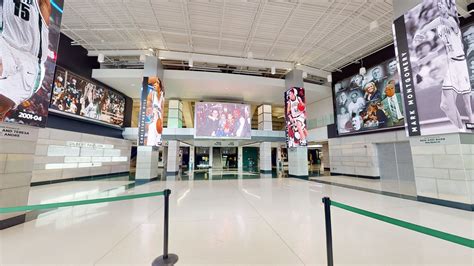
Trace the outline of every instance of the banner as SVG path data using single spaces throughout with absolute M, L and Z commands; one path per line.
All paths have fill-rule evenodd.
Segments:
M 399 77 L 399 73 L 397 67 L 397 60 L 394 58 L 368 69 L 365 75 L 358 74 L 338 82 L 334 86 L 336 122 L 339 135 L 352 134 L 363 132 L 374 131 L 392 128 L 403 127 L 405 122 L 403 100 L 400 92 Z
M 394 33 L 396 49 L 402 84 L 402 92 L 407 114 L 406 129 L 409 136 L 441 134 L 460 132 L 471 132 L 474 125 L 474 114 L 471 84 L 466 55 L 454 0 L 425 0 L 421 3 L 394 21 Z
M 305 92 L 304 88 L 294 87 L 285 92 L 285 111 L 286 131 L 287 147 L 291 148 L 303 146 L 307 146 L 307 142 L 308 130 L 306 124 L 306 111 L 305 96 Z
M 58 66 L 56 70 L 50 106 L 51 109 L 79 116 L 90 119 L 101 121 L 112 125 L 123 126 L 125 107 L 125 98 L 122 94 L 118 93 L 111 89 L 99 85 L 70 71 Z
M 49 102 L 56 62 L 56 55 L 60 34 L 60 27 L 63 10 L 63 0 L 0 0 L 1 12 L 0 65 L 0 122 L 5 122 L 44 127 L 47 119 Z
M 231 139 L 251 139 L 251 123 L 250 106 L 245 104 L 223 103 L 212 103 L 196 102 L 195 107 L 195 138 L 208 138 Z
M 139 118 L 139 123 L 138 144 L 141 146 L 162 146 L 162 139 L 164 116 L 163 118 L 164 110 L 164 105 L 165 101 L 163 84 L 160 78 L 156 77 L 144 77 L 142 85 L 140 113 Z

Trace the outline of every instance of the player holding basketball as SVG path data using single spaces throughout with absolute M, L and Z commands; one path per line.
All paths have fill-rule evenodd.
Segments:
M 3 4 L 0 11 L 2 15 L 1 25 L 0 50 L 0 122 L 3 122 L 7 113 L 32 96 L 41 86 L 45 72 L 44 64 L 47 58 L 49 52 L 48 48 L 49 42 L 49 29 L 51 10 L 50 0 L 2 0 Z
M 459 111 L 456 105 L 456 101 L 457 97 L 462 97 L 463 103 L 469 118 L 469 123 L 474 123 L 474 115 L 472 111 L 471 100 L 471 90 L 468 69 L 462 41 L 462 35 L 457 20 L 450 15 L 446 0 L 438 0 L 437 5 L 441 16 L 427 24 L 417 31 L 414 37 L 414 44 L 416 45 L 422 42 L 426 39 L 425 33 L 432 30 L 436 30 L 438 36 L 442 41 L 447 53 L 447 70 L 442 87 L 442 94 L 440 107 L 444 112 L 450 121 L 460 130 L 465 130 Z
M 146 146 L 158 146 L 162 144 L 161 136 L 163 131 L 163 121 L 164 99 L 164 94 L 161 81 L 158 77 L 150 77 L 148 80 L 148 90 L 150 91 L 147 97 L 147 107 L 152 109 L 147 110 L 147 114 L 150 118 L 150 124 L 148 124 L 147 139 Z
M 287 103 L 287 115 L 292 125 L 296 129 L 295 131 L 299 136 L 299 141 L 300 145 L 306 145 L 306 138 L 308 134 L 305 123 L 305 112 L 304 114 L 305 107 L 304 103 L 300 97 L 298 96 L 298 92 L 296 88 L 292 88 L 289 92 Z M 294 138 L 298 139 L 298 138 L 295 134 Z

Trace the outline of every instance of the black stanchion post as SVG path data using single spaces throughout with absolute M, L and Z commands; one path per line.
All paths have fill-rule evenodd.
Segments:
M 326 238 L 327 258 L 327 264 L 328 266 L 332 266 L 334 265 L 333 258 L 333 251 L 332 234 L 331 219 L 331 215 L 330 211 L 331 201 L 329 197 L 324 197 L 323 199 L 325 214 L 325 218 Z
M 171 266 L 175 264 L 178 260 L 178 256 L 175 254 L 169 254 L 168 251 L 168 247 L 169 225 L 169 197 L 171 193 L 171 190 L 167 189 L 164 192 L 165 201 L 164 204 L 164 225 L 163 248 L 163 255 L 157 258 L 152 262 L 152 266 L 160 266 L 167 265 Z

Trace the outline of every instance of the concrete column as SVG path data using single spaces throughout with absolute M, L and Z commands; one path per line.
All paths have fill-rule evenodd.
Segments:
M 238 148 L 238 171 L 242 171 L 243 169 L 243 148 L 244 147 L 240 146 Z
M 277 170 L 280 171 L 283 169 L 283 166 L 282 151 L 280 146 L 278 147 L 277 148 L 276 160 L 277 164 Z
M 136 179 L 138 181 L 143 181 L 152 179 L 158 177 L 159 171 L 158 169 L 159 165 L 159 147 L 145 146 L 137 146 L 137 156 Z M 144 76 L 147 77 L 156 76 L 162 78 L 163 76 L 163 67 L 160 61 L 157 57 L 153 56 L 147 56 L 144 65 Z
M 166 175 L 174 176 L 178 174 L 179 173 L 180 161 L 179 150 L 180 152 L 180 142 L 175 140 L 169 140 L 168 143 L 167 163 L 166 170 Z
M 329 148 L 329 144 L 327 143 L 323 143 L 322 146 L 322 153 L 321 164 L 323 168 L 323 170 L 326 169 L 329 171 L 330 169 L 330 159 Z
M 179 100 L 169 100 L 168 103 L 168 117 L 167 128 L 182 128 L 182 124 L 183 124 L 182 120 L 183 114 L 182 112 L 183 106 L 182 102 Z
M 144 181 L 152 179 L 158 177 L 159 169 L 158 170 L 159 150 L 157 147 L 147 146 L 138 146 L 137 149 L 136 178 L 137 181 Z
M 260 173 L 262 173 L 267 174 L 272 172 L 271 151 L 272 145 L 271 147 L 271 142 L 263 142 L 261 143 L 260 144 L 260 150 L 259 154 L 260 158 L 259 162 L 260 164 Z
M 194 163 L 195 157 L 195 148 L 194 146 L 190 146 L 189 149 L 189 170 L 193 170 L 195 167 L 195 161 Z
M 269 131 L 273 130 L 272 125 L 272 107 L 273 106 L 264 104 L 265 105 L 260 105 L 258 108 L 258 129 L 261 130 L 269 130 Z
M 39 131 L 39 128 L 35 128 L 26 126 L 5 124 L 0 124 L 0 207 L 8 207 L 28 205 L 28 201 L 34 163 L 34 159 Z M 0 230 L 25 222 L 25 212 L 15 212 L 17 213 L 0 214 Z M 21 132 L 18 134 L 14 132 Z
M 261 173 L 267 174 L 272 172 L 271 155 L 271 142 L 260 142 L 259 161 L 259 165 Z M 258 130 L 272 131 L 272 106 L 264 104 L 258 107 Z
M 300 147 L 288 149 L 288 160 L 289 176 L 297 176 L 304 177 L 308 176 L 308 172 L 307 147 Z M 286 74 L 285 81 L 286 89 L 290 89 L 292 87 L 304 87 L 303 74 L 302 70 L 295 69 Z
M 209 147 L 209 165 L 210 169 L 212 169 L 213 163 L 213 147 Z

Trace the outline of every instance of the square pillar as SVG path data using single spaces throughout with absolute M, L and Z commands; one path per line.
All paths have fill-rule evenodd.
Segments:
M 179 156 L 180 148 L 180 142 L 175 140 L 169 140 L 168 143 L 167 161 L 166 170 L 166 175 L 175 176 L 179 173 L 180 161 L 180 154 Z
M 260 150 L 259 154 L 260 158 L 260 173 L 268 174 L 272 172 L 271 154 L 271 150 L 272 146 L 271 147 L 271 142 L 263 142 L 261 143 L 260 144 Z
M 158 177 L 159 171 L 158 167 L 159 159 L 159 151 L 158 147 L 146 146 L 137 146 L 137 153 L 136 174 L 135 179 L 138 181 L 147 181 Z
M 304 147 L 300 147 L 302 148 L 293 148 L 288 150 L 288 166 L 289 176 L 298 177 L 307 177 L 308 175 L 308 149 Z
M 169 100 L 168 103 L 169 107 L 168 108 L 168 117 L 167 128 L 182 128 L 183 122 L 182 123 L 183 112 L 182 114 L 183 105 L 181 101 L 179 100 Z
M 308 151 L 307 147 L 299 147 L 295 148 L 288 149 L 288 160 L 289 176 L 303 177 L 307 177 L 309 172 L 308 169 L 308 162 L 307 155 Z M 299 87 L 304 88 L 303 74 L 302 70 L 295 69 L 286 74 L 285 81 L 286 89 L 289 89 L 293 87 Z M 283 94 L 282 97 L 283 100 Z
M 278 146 L 277 149 L 276 159 L 277 165 L 277 170 L 280 171 L 283 169 L 282 151 L 280 146 Z
M 34 163 L 34 159 L 39 131 L 39 128 L 2 123 L 0 123 L 0 208 L 5 207 L 10 207 L 28 205 L 28 201 Z M 17 212 L 15 213 L 0 214 L 0 230 L 25 222 L 25 212 Z
M 238 171 L 242 171 L 243 169 L 243 148 L 244 147 L 240 146 L 238 148 Z
M 262 142 L 260 144 L 259 159 L 259 163 L 260 173 L 267 174 L 272 173 L 271 154 L 271 142 Z M 260 130 L 269 131 L 273 130 L 272 125 L 272 106 L 265 104 L 258 107 L 258 129 Z
M 260 105 L 258 108 L 258 129 L 261 130 L 269 130 L 269 131 L 273 130 L 272 125 L 272 106 L 270 105 Z
M 195 166 L 195 161 L 194 163 L 195 157 L 195 148 L 194 146 L 190 146 L 189 149 L 189 170 L 193 170 Z

